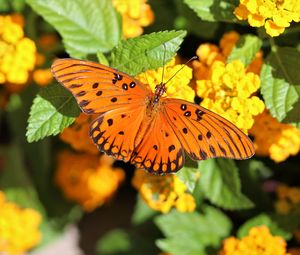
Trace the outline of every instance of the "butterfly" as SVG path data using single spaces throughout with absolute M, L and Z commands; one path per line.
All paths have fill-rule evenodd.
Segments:
M 246 159 L 252 157 L 255 151 L 253 144 L 249 138 L 232 123 L 220 116 L 198 105 L 181 99 L 165 97 L 166 87 L 165 83 L 158 84 L 154 92 L 146 85 L 127 74 L 107 66 L 89 61 L 73 59 L 58 59 L 52 65 L 51 69 L 56 80 L 72 93 L 82 111 L 87 114 L 96 114 L 100 115 L 91 123 L 89 134 L 93 141 L 97 145 L 99 150 L 119 160 L 132 163 L 138 168 L 145 168 L 149 173 L 161 174 L 175 172 L 181 169 L 185 164 L 185 151 L 192 160 L 203 160 L 218 157 L 237 159 Z

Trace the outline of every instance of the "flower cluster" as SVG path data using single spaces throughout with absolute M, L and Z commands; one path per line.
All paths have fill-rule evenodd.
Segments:
M 300 22 L 300 6 L 298 0 L 240 0 L 239 6 L 235 9 L 234 13 L 239 20 L 248 20 L 250 26 L 255 27 L 260 27 L 264 26 L 268 34 L 274 37 L 279 35 L 284 32 L 285 28 L 290 26 L 291 21 Z
M 298 187 L 290 187 L 286 185 L 282 184 L 279 184 L 276 190 L 276 192 L 278 199 L 275 204 L 276 211 L 281 214 L 288 214 L 300 204 L 300 188 Z
M 254 123 L 253 116 L 257 115 L 264 110 L 264 104 L 257 96 L 250 96 L 260 88 L 260 81 L 258 76 L 251 72 L 246 73 L 244 66 L 241 61 L 237 60 L 225 65 L 222 61 L 215 61 L 211 67 L 211 72 L 208 80 L 197 80 L 197 93 L 199 96 L 204 98 L 200 105 L 211 110 L 219 114 L 229 120 L 246 133 L 251 128 Z
M 4 193 L 0 191 L 0 253 L 3 254 L 13 255 L 14 254 L 22 254 L 27 251 L 31 249 L 39 243 L 41 239 L 41 234 L 38 228 L 40 224 L 42 219 L 40 214 L 34 210 L 29 208 L 23 209 L 17 205 L 13 203 L 6 201 Z
M 24 37 L 23 27 L 18 23 L 20 19 L 16 19 L 12 16 L 0 16 L 0 84 L 6 83 L 23 84 L 27 82 L 29 76 L 29 72 L 33 70 L 35 64 L 36 56 L 36 47 L 34 42 L 28 38 Z
M 194 61 L 193 66 L 195 71 L 194 74 L 196 81 L 196 89 L 197 95 L 203 99 L 201 106 L 209 109 L 224 117 L 233 123 L 243 131 L 247 133 L 254 123 L 253 115 L 254 117 L 263 111 L 265 107 L 263 101 L 253 95 L 260 87 L 260 80 L 258 75 L 251 70 L 260 71 L 262 55 L 258 54 L 254 61 L 246 68 L 241 61 L 237 60 L 231 62 L 227 64 L 225 63 L 227 58 L 235 44 L 239 38 L 239 34 L 232 32 L 224 35 L 220 43 L 220 48 L 214 45 L 208 44 L 201 45 L 196 52 L 201 61 Z
M 224 240 L 222 249 L 219 254 L 222 255 L 255 255 L 253 254 L 262 255 L 289 255 L 286 251 L 286 243 L 282 237 L 272 235 L 269 230 L 266 226 L 255 227 L 251 228 L 247 236 L 244 237 L 240 240 L 234 237 L 230 237 Z
M 190 81 L 192 78 L 192 70 L 190 67 L 179 64 L 177 64 L 175 58 L 168 63 L 164 66 L 165 67 L 161 67 L 156 70 L 150 70 L 138 75 L 136 78 L 145 84 L 148 84 L 153 91 L 155 90 L 155 86 L 161 83 L 162 81 L 163 68 L 164 68 L 164 73 L 163 82 L 167 82 L 180 68 L 185 67 L 181 70 L 180 75 L 175 75 L 167 84 L 167 89 L 166 94 L 168 97 L 179 98 L 184 99 L 188 101 L 194 101 L 195 93 L 193 89 L 189 85 Z
M 84 210 L 89 211 L 93 210 L 107 201 L 113 196 L 125 176 L 123 169 L 112 167 L 113 159 L 104 155 L 99 158 L 98 156 L 89 154 L 78 154 L 67 151 L 62 151 L 58 156 L 58 167 L 56 173 L 56 182 L 67 198 L 80 204 Z
M 294 126 L 278 122 L 275 118 L 273 118 L 266 110 L 262 114 L 258 115 L 255 119 L 255 123 L 251 130 L 250 129 L 250 134 L 254 136 L 254 140 L 256 148 L 257 155 L 268 156 L 276 162 L 281 162 L 287 159 L 291 155 L 296 155 L 300 150 L 300 131 Z
M 69 127 L 65 129 L 64 130 L 60 135 L 60 139 L 65 142 L 70 144 L 75 150 L 80 151 L 87 152 L 92 154 L 96 154 L 99 152 L 97 148 L 93 143 L 91 139 L 88 136 L 89 130 L 89 126 L 92 120 L 91 116 L 81 113 L 76 119 L 74 123 Z
M 133 186 L 139 191 L 142 197 L 149 207 L 155 210 L 160 211 L 163 213 L 167 213 L 174 207 L 181 212 L 190 212 L 195 210 L 196 206 L 195 200 L 192 195 L 188 193 L 187 188 L 183 182 L 175 175 L 168 175 L 162 176 L 152 175 L 143 170 L 136 170 L 132 182 Z
M 123 29 L 123 33 L 125 38 L 137 37 L 143 33 L 143 27 L 149 26 L 154 20 L 154 15 L 151 8 L 149 4 L 146 4 L 147 0 L 130 0 L 132 1 L 124 0 L 112 0 L 114 5 L 118 12 L 120 12 L 122 16 Z

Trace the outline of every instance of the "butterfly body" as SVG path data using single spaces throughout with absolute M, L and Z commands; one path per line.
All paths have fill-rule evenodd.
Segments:
M 166 91 L 166 85 L 162 83 L 156 86 L 154 93 L 144 84 L 126 74 L 114 69 L 94 62 L 72 59 L 61 59 L 54 62 L 52 66 L 52 72 L 57 80 L 74 95 L 82 111 L 88 114 L 96 114 L 100 115 L 90 124 L 90 136 L 100 150 L 120 160 L 131 163 L 152 173 L 161 174 L 175 172 L 183 167 L 185 158 L 185 151 L 193 160 L 204 160 L 209 158 L 220 157 L 239 159 L 245 159 L 251 157 L 254 153 L 254 148 L 250 139 L 241 131 L 230 122 L 218 115 L 198 105 L 180 99 L 163 97 Z

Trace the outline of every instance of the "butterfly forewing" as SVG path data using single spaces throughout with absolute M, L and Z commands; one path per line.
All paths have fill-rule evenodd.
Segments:
M 188 102 L 184 100 L 176 99 L 164 99 L 164 108 L 165 116 L 185 150 L 192 159 L 197 160 L 202 160 L 210 158 L 221 157 L 237 159 L 246 159 L 254 155 L 254 147 L 252 142 L 245 134 L 229 121 L 214 113 L 200 106 Z
M 126 74 L 106 66 L 89 61 L 70 59 L 59 59 L 54 62 L 51 68 L 52 72 L 57 80 L 73 94 L 82 110 L 87 114 L 102 113 L 114 109 L 130 105 L 130 106 L 137 105 L 144 101 L 152 92 L 145 86 L 135 79 Z

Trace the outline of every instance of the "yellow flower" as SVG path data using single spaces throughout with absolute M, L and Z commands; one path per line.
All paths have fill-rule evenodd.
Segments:
M 250 26 L 256 27 L 260 27 L 264 26 L 267 33 L 273 37 L 279 35 L 284 32 L 285 28 L 290 26 L 290 22 L 299 22 L 300 18 L 300 5 L 298 0 L 240 0 L 239 6 L 235 9 L 234 13 L 239 20 L 248 20 Z
M 136 170 L 132 182 L 133 186 L 139 191 L 142 197 L 149 207 L 155 210 L 160 211 L 163 213 L 167 213 L 174 207 L 181 212 L 191 212 L 195 210 L 196 206 L 195 200 L 191 194 L 189 194 L 185 185 L 176 175 L 168 175 L 162 176 L 152 175 L 143 170 Z
M 192 78 L 192 69 L 186 65 L 180 72 L 180 73 L 171 79 L 167 84 L 167 90 L 166 95 L 169 97 L 185 99 L 185 100 L 193 102 L 194 101 L 195 93 L 193 89 L 189 85 L 190 81 Z M 153 92 L 155 90 L 155 86 L 162 82 L 162 74 L 164 67 L 164 75 L 163 82 L 167 82 L 175 73 L 177 71 L 185 65 L 176 64 L 175 58 L 168 63 L 163 67 L 161 67 L 156 70 L 150 70 L 138 75 L 137 78 L 142 82 L 149 85 Z
M 287 159 L 291 155 L 296 155 L 300 150 L 300 131 L 294 126 L 278 122 L 275 118 L 274 118 L 266 111 L 259 115 L 255 119 L 255 124 L 250 131 L 250 134 L 254 136 L 254 141 L 256 149 L 256 154 L 262 156 L 268 156 L 276 162 L 281 162 Z
M 224 34 L 220 41 L 220 46 L 218 47 L 212 44 L 206 43 L 199 46 L 195 54 L 199 57 L 199 61 L 193 61 L 192 64 L 194 71 L 194 80 L 207 80 L 209 76 L 210 69 L 212 65 L 215 61 L 220 61 L 225 63 L 229 55 L 237 42 L 240 38 L 240 36 L 236 31 L 232 31 Z M 252 72 L 259 75 L 263 62 L 263 54 L 260 50 L 256 55 L 252 62 L 251 62 L 247 68 L 247 72 Z
M 259 89 L 260 85 L 260 81 L 259 76 L 251 72 L 247 72 L 241 61 L 237 60 L 226 64 L 220 61 L 214 61 L 209 71 L 208 79 L 204 80 L 197 80 L 196 83 L 197 95 L 203 98 L 201 105 L 224 117 L 239 127 L 243 132 L 247 133 L 254 123 L 253 116 L 257 115 L 263 111 L 265 107 L 263 102 L 257 97 L 251 95 Z
M 69 127 L 65 129 L 64 130 L 60 135 L 60 139 L 65 142 L 70 144 L 75 150 L 96 154 L 99 152 L 97 148 L 90 138 L 89 137 L 89 126 L 92 120 L 92 117 L 82 113 L 76 119 L 74 123 Z
M 112 0 L 113 4 L 118 12 L 122 15 L 123 34 L 125 38 L 137 37 L 143 33 L 143 27 L 149 26 L 154 20 L 154 15 L 151 8 L 147 3 L 147 0 Z
M 41 240 L 41 234 L 38 228 L 40 224 L 42 219 L 40 214 L 36 211 L 30 208 L 22 209 L 17 205 L 13 203 L 6 201 L 4 193 L 0 191 L 0 253 L 2 254 L 15 255 L 22 254 L 26 252 L 36 246 Z
M 272 235 L 269 230 L 267 226 L 260 226 L 256 227 L 252 227 L 249 232 L 247 236 L 244 237 L 240 240 L 234 237 L 230 237 L 224 240 L 222 249 L 219 253 L 219 255 L 289 255 L 286 250 L 287 245 L 285 241 L 282 237 Z
M 23 29 L 18 20 L 15 16 L 0 16 L 0 83 L 5 83 L 7 82 L 17 84 L 23 84 L 27 82 L 29 76 L 28 73 L 33 70 L 35 64 L 36 58 L 36 47 L 34 42 L 28 38 L 24 37 Z
M 50 69 L 35 69 L 33 73 L 33 79 L 37 84 L 41 86 L 45 86 L 51 83 L 53 79 L 52 73 L 51 73 Z
M 78 154 L 67 151 L 62 151 L 58 156 L 58 165 L 55 177 L 56 182 L 63 192 L 65 197 L 80 204 L 85 211 L 90 211 L 110 200 L 125 177 L 125 172 L 121 169 L 112 167 L 113 160 L 109 157 L 104 155 L 100 157 L 89 154 Z

